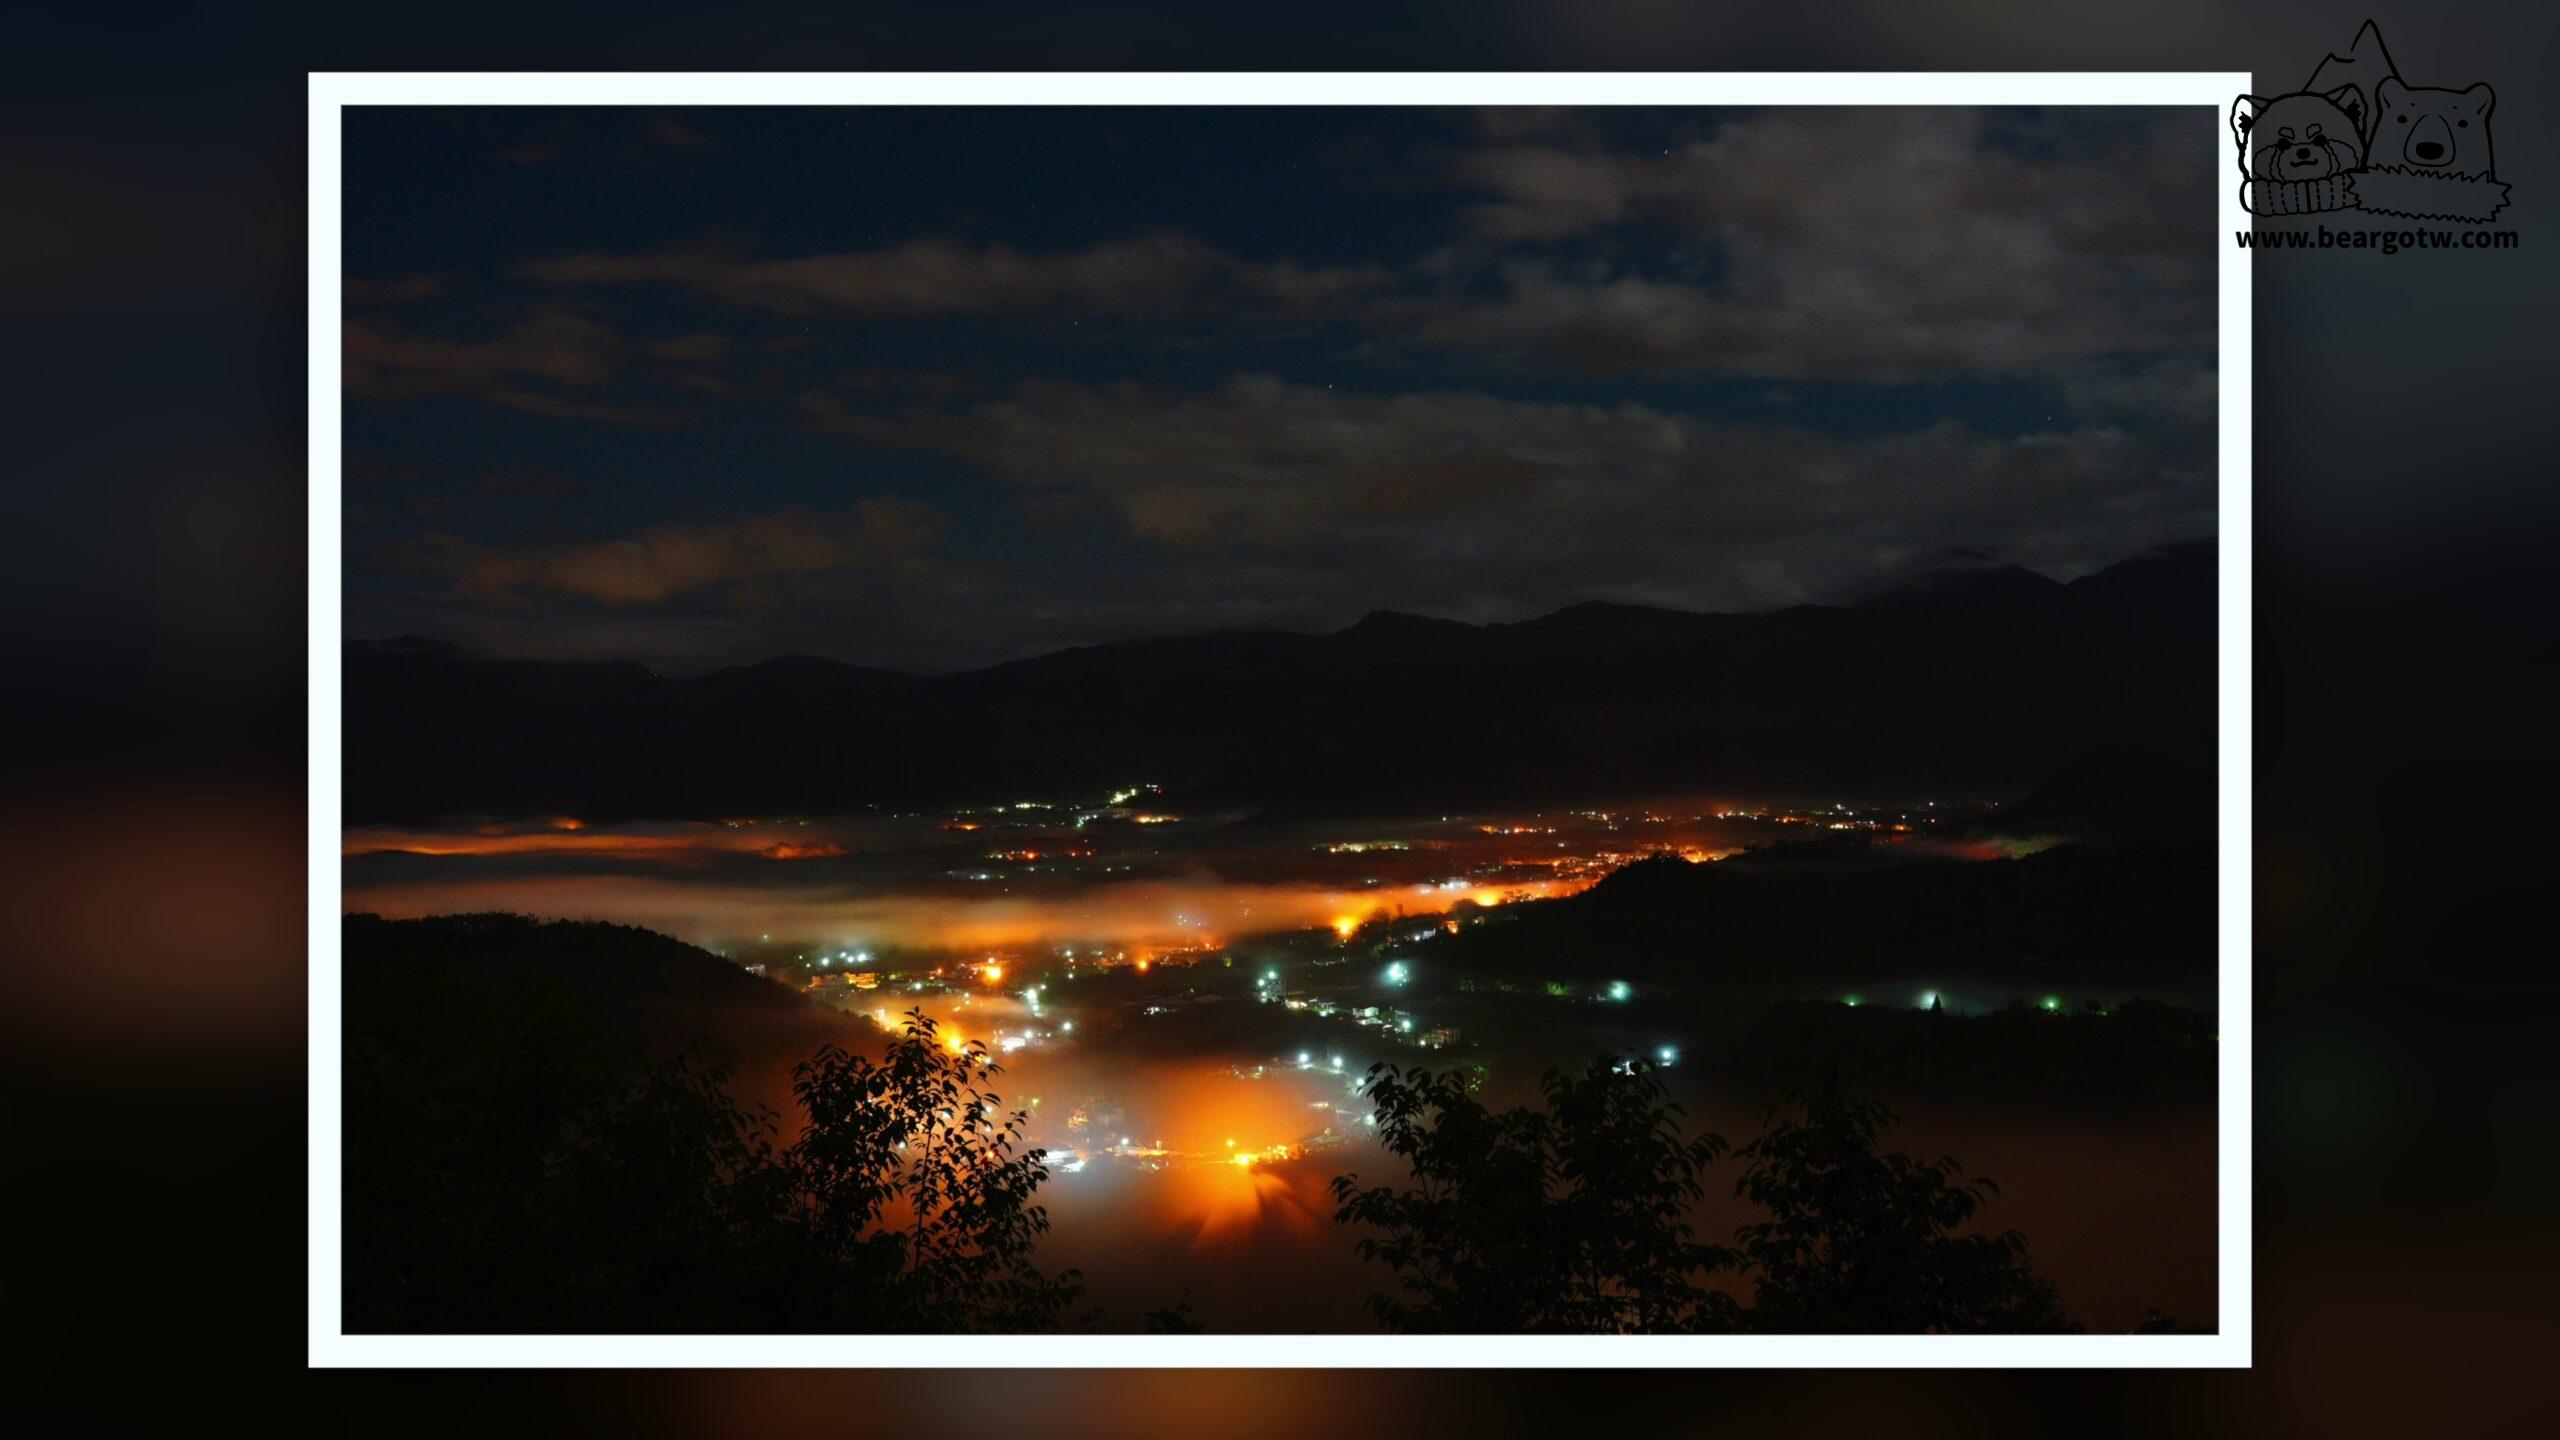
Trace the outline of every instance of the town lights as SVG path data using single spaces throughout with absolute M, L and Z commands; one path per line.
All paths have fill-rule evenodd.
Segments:
M 1399 961 L 1390 964 L 1385 971 L 1385 982 L 1391 985 L 1401 985 L 1408 979 L 1408 968 L 1404 962 Z
M 1630 985 L 1623 981 L 1611 982 L 1608 988 L 1608 998 L 1614 1001 L 1627 1001 L 1632 994 Z

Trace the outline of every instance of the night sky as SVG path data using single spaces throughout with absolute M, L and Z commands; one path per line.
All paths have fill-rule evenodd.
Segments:
M 2213 535 L 2215 185 L 2230 182 L 2218 116 L 2202 111 L 681 110 L 349 110 L 345 145 L 347 624 L 351 636 L 426 635 L 505 655 L 639 660 L 678 673 L 799 653 L 909 670 L 951 670 L 1093 641 L 1237 628 L 1335 629 L 1381 607 L 1483 622 L 1529 618 L 1586 599 L 1729 611 L 1846 599 L 1961 550 L 2072 577 L 2158 544 Z

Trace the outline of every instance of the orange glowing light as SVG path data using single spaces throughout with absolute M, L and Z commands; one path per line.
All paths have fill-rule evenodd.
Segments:
M 791 860 L 842 857 L 847 853 L 843 847 L 832 844 L 805 844 L 784 842 L 765 847 L 760 853 L 770 859 L 779 860 Z
M 1340 938 L 1347 940 L 1357 931 L 1361 922 L 1360 916 L 1341 916 L 1333 920 L 1332 927 Z
M 982 974 L 985 981 L 991 984 L 1001 981 L 1005 972 L 1003 965 L 990 963 L 982 967 Z

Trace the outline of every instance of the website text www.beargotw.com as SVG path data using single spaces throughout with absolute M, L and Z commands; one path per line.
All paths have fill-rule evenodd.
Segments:
M 2261 250 L 2326 249 L 2377 250 L 2386 256 L 2409 250 L 2456 249 L 2519 249 L 2520 233 L 2510 230 L 2460 230 L 2437 228 L 2365 229 L 2336 229 L 2320 225 L 2307 229 L 2236 230 L 2235 238 L 2240 248 Z

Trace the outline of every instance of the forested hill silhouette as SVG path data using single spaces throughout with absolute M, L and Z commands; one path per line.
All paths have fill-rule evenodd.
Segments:
M 2209 843 L 2218 823 L 2215 771 L 2198 757 L 2170 755 L 2132 747 L 2109 747 L 2080 757 L 2028 795 L 1956 828 L 1961 833 L 2027 838 L 2042 835 L 2063 835 L 2114 842 L 2152 840 L 2180 844 Z
M 980 1046 L 946 1049 L 920 1014 L 890 1038 L 665 935 L 618 926 L 475 914 L 405 922 L 353 915 L 345 921 L 345 1325 L 353 1332 L 975 1331 L 1053 1328 L 1081 1290 L 1073 1273 L 1047 1274 L 1032 1253 L 1049 1222 L 1035 1195 L 1047 1172 L 1040 1153 L 1022 1144 L 1023 1115 L 984 1087 L 1002 1071 Z
M 1500 907 L 1479 924 L 1427 943 L 1434 962 L 1473 972 L 1545 980 L 1647 980 L 1678 986 L 1730 984 L 1777 987 L 1834 980 L 1935 982 L 1956 976 L 2042 987 L 2070 981 L 2179 983 L 2210 979 L 2216 962 L 2213 863 L 2201 852 L 2146 846 L 2117 850 L 2065 844 L 2020 858 L 1980 861 L 1916 860 L 1878 865 L 1695 863 L 1667 855 L 1632 863 L 1579 896 Z
M 1130 783 L 1159 783 L 1181 804 L 1360 809 L 1534 803 L 1682 787 L 2016 794 L 2094 747 L 2200 748 L 2211 729 L 2213 553 L 2190 546 L 2136 558 L 2069 584 L 1963 561 L 1847 607 L 1803 606 L 1763 615 L 1704 614 L 1590 603 L 1522 623 L 1475 625 L 1381 611 L 1335 634 L 1228 633 L 1095 645 L 953 675 L 913 676 L 800 656 L 680 679 L 634 664 L 495 660 L 421 640 L 350 644 L 345 673 L 347 819 L 367 822 L 470 813 L 693 817 L 1097 794 Z
M 348 1034 L 405 1054 L 428 1032 L 466 1049 L 534 1038 L 547 1047 L 585 1050 L 607 1063 L 685 1053 L 752 1072 L 762 1066 L 776 1073 L 822 1043 L 848 1044 L 868 1036 L 868 1027 L 709 952 L 654 931 L 602 922 L 541 920 L 513 914 L 459 914 L 400 921 L 357 913 L 343 919 Z

